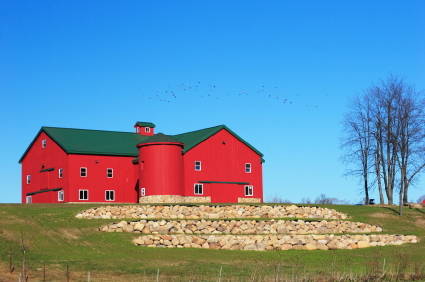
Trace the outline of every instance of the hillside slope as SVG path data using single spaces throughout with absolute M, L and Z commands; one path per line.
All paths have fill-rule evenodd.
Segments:
M 22 254 L 20 241 L 22 236 L 27 252 L 26 259 L 30 278 L 42 279 L 45 265 L 46 280 L 66 280 L 66 266 L 71 280 L 86 279 L 87 274 L 95 281 L 127 280 L 156 279 L 157 274 L 162 280 L 216 280 L 220 274 L 224 280 L 243 280 L 247 279 L 266 280 L 278 277 L 303 275 L 308 276 L 363 275 L 380 271 L 410 275 L 421 275 L 425 273 L 425 209 L 406 209 L 405 216 L 399 217 L 393 208 L 359 206 L 326 206 L 351 216 L 351 220 L 382 226 L 385 233 L 412 235 L 418 236 L 421 241 L 416 244 L 408 244 L 400 246 L 390 246 L 351 250 L 313 251 L 296 250 L 264 252 L 192 249 L 173 249 L 136 247 L 131 243 L 134 233 L 104 233 L 97 230 L 99 226 L 116 220 L 97 219 L 85 220 L 75 218 L 76 213 L 97 205 L 32 205 L 2 204 L 0 208 L 0 282 L 15 279 L 21 270 Z M 13 273 L 8 273 L 10 258 L 15 269 Z

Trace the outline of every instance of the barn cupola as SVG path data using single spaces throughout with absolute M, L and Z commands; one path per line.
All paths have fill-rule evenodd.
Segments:
M 150 136 L 154 135 L 154 132 L 155 124 L 150 122 L 144 122 L 138 121 L 134 126 L 136 129 L 136 133 L 146 136 Z

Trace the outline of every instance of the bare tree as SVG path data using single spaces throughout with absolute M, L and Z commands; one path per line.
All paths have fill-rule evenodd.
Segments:
M 337 198 L 329 197 L 322 193 L 322 194 L 319 195 L 314 202 L 316 204 L 325 204 L 334 205 L 339 204 L 343 205 L 345 204 L 349 204 L 347 201 L 338 199 Z
M 398 129 L 396 120 L 397 110 L 397 106 L 402 90 L 402 86 L 397 78 L 391 76 L 386 81 L 382 81 L 380 85 L 375 87 L 372 98 L 373 102 L 373 115 L 375 122 L 375 137 L 378 144 L 376 147 L 379 149 L 379 167 L 382 168 L 382 177 L 388 202 L 388 204 L 393 204 L 393 198 L 394 188 L 397 170 L 397 158 L 398 148 L 397 143 Z
M 372 151 L 373 131 L 372 132 L 373 124 L 370 97 L 366 94 L 355 98 L 354 102 L 351 104 L 351 108 L 344 121 L 345 137 L 342 146 L 345 150 L 346 154 L 344 159 L 354 165 L 354 168 L 349 170 L 348 174 L 350 174 L 361 177 L 363 184 L 363 189 L 365 196 L 365 204 L 369 204 L 369 194 L 370 184 L 369 180 L 370 168 L 370 159 Z
M 400 212 L 403 204 L 408 202 L 408 189 L 412 183 L 425 168 L 425 99 L 402 79 L 395 76 L 390 76 L 379 84 L 367 89 L 363 96 L 357 97 L 344 121 L 345 137 L 343 145 L 346 150 L 346 159 L 356 168 L 350 172 L 362 176 L 366 204 L 369 200 L 369 191 L 370 187 L 369 168 L 373 167 L 375 179 L 373 183 L 377 183 L 381 204 L 384 203 L 383 184 L 389 205 L 394 203 L 393 198 L 395 183 L 400 183 L 399 190 Z
M 397 162 L 399 166 L 400 174 L 400 188 L 399 192 L 400 214 L 402 214 L 402 206 L 408 202 L 408 190 L 410 185 L 414 179 L 425 167 L 425 160 L 424 156 L 425 152 L 425 115 L 423 108 L 424 104 L 418 97 L 418 95 L 414 89 L 403 84 L 403 90 L 402 97 L 400 98 L 397 110 L 397 121 L 399 125 L 398 146 Z
M 376 182 L 378 187 L 378 191 L 380 200 L 380 204 L 384 204 L 385 202 L 384 196 L 382 188 L 382 162 L 383 148 L 382 150 L 383 142 L 383 136 L 382 115 L 380 111 L 380 107 L 376 107 L 376 103 L 373 102 L 373 98 L 381 96 L 380 95 L 381 88 L 375 86 L 366 90 L 367 95 L 371 97 L 372 101 L 373 134 L 374 139 L 373 150 L 373 163 L 375 175 Z

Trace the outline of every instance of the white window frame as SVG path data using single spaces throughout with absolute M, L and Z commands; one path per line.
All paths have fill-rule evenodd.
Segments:
M 47 140 L 46 139 L 42 139 L 41 144 L 43 149 L 47 147 Z
M 87 167 L 80 167 L 80 177 L 87 177 L 88 173 L 88 171 Z M 82 176 L 82 169 L 85 169 L 85 176 Z
M 58 191 L 58 202 L 63 202 L 64 200 L 64 191 L 62 190 L 60 191 Z
M 245 173 L 252 173 L 252 164 L 250 163 L 245 163 L 244 169 L 245 171 Z
M 107 168 L 106 171 L 106 177 L 109 178 L 113 178 L 114 176 L 114 169 L 112 168 Z M 109 171 L 111 171 L 111 176 L 109 176 Z
M 195 183 L 194 186 L 194 195 L 203 195 L 204 193 L 203 194 L 204 189 L 204 185 L 201 183 Z M 196 188 L 199 184 L 201 191 L 201 193 L 198 192 L 197 194 Z
M 254 195 L 254 186 L 252 185 L 244 185 L 244 195 L 248 197 L 248 196 L 250 197 Z M 250 191 L 252 193 L 246 193 Z
M 63 178 L 63 168 L 59 168 L 58 171 L 58 178 Z
M 151 131 L 150 132 L 150 127 L 145 127 L 145 131 L 146 133 L 150 133 Z
M 31 182 L 31 175 L 26 175 L 26 184 L 30 184 Z
M 146 196 L 146 188 L 144 187 L 142 188 L 140 188 L 140 196 L 142 197 Z
M 26 204 L 32 204 L 32 196 L 26 196 Z
M 195 161 L 194 164 L 194 170 L 197 171 L 202 171 L 202 161 Z M 199 163 L 199 165 L 196 164 Z
M 88 201 L 89 199 L 89 190 L 87 189 L 81 189 L 77 190 L 79 191 L 79 200 L 82 201 Z M 81 193 L 82 191 L 86 191 L 87 193 L 87 197 L 86 199 L 82 199 L 81 197 Z
M 105 190 L 105 201 L 111 201 L 115 201 L 115 190 Z M 113 195 L 112 199 L 110 199 L 108 200 L 108 196 L 107 198 L 108 192 L 112 192 L 113 194 L 111 195 Z

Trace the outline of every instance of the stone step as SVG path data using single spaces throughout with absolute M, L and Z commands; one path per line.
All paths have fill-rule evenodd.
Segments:
M 86 210 L 76 215 L 77 218 L 98 219 L 117 219 L 132 218 L 145 219 L 149 218 L 162 219 L 209 219 L 242 218 L 310 218 L 333 219 L 348 219 L 347 215 L 332 209 L 310 206 L 282 205 L 190 205 L 129 205 L 121 206 L 115 205 L 113 206 L 103 206 Z
M 322 250 L 345 249 L 355 249 L 376 246 L 395 245 L 399 245 L 407 243 L 418 243 L 417 237 L 413 235 L 394 235 L 380 234 L 378 235 L 343 235 L 339 236 L 331 235 L 147 235 L 138 237 L 133 240 L 134 244 L 140 246 L 170 248 L 196 248 L 217 249 L 240 250 L 287 250 L 291 249 L 306 250 Z
M 336 220 L 328 221 L 324 220 L 320 221 L 310 221 L 298 220 L 294 221 L 284 220 L 140 220 L 138 221 L 123 221 L 106 225 L 99 228 L 100 231 L 107 232 L 129 232 L 149 234 L 318 234 L 341 233 L 367 233 L 382 232 L 382 227 L 359 222 L 345 221 Z

